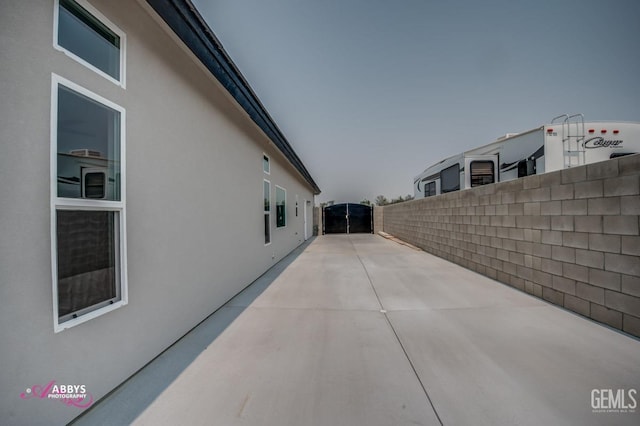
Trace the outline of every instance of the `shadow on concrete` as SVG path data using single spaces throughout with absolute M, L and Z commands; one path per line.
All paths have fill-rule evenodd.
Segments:
M 151 405 L 154 401 L 210 344 L 214 342 L 235 319 L 278 278 L 283 271 L 300 256 L 316 237 L 311 237 L 225 304 L 111 392 L 97 402 L 93 406 L 71 422 L 70 425 L 119 425 L 130 424 Z

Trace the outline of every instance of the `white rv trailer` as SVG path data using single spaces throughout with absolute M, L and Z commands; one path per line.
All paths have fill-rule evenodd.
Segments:
M 508 134 L 487 145 L 467 151 L 443 160 L 428 168 L 414 179 L 414 195 L 416 199 L 492 183 L 593 163 L 640 152 L 640 123 L 622 122 L 585 122 L 582 114 L 572 115 L 564 115 L 554 118 L 551 123 L 525 132 Z

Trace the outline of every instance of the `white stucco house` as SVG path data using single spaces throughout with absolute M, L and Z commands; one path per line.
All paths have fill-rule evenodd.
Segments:
M 0 2 L 0 302 L 0 425 L 63 424 L 75 419 L 95 401 L 105 396 L 312 235 L 312 206 L 319 187 L 211 31 L 189 0 L 10 0 Z

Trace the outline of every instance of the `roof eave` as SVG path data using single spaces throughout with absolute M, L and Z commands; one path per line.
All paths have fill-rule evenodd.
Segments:
M 311 187 L 315 195 L 321 192 L 319 188 L 302 162 L 266 110 L 247 82 L 190 0 L 145 0 L 153 9 L 230 94 L 282 153 L 291 164 Z

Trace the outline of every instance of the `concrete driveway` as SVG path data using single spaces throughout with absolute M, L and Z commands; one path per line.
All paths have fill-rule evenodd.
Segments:
M 640 341 L 428 254 L 373 235 L 330 235 L 317 238 L 301 247 L 78 420 L 76 424 L 201 425 L 484 425 L 567 425 L 640 424 L 640 393 L 640 354 Z M 617 397 L 613 407 L 609 396 Z

